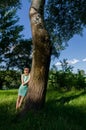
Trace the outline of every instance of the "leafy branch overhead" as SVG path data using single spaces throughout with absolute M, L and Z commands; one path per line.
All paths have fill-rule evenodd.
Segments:
M 45 16 L 46 26 L 48 30 L 49 34 L 50 33 L 52 45 L 54 42 L 54 47 L 55 45 L 58 51 L 60 50 L 62 46 L 65 47 L 65 43 L 67 43 L 67 41 L 71 39 L 75 34 L 82 34 L 82 31 L 85 26 L 86 28 L 86 0 L 71 0 L 73 1 L 67 0 L 48 0 L 47 3 L 45 12 Z
M 1 0 L 0 3 L 0 8 L 6 7 L 10 7 L 8 6 L 13 7 L 20 7 L 20 0 Z

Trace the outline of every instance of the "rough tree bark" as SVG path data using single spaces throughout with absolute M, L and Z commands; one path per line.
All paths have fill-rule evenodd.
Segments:
M 50 63 L 51 49 L 50 41 L 48 33 L 45 28 L 44 23 L 44 8 L 45 0 L 32 0 L 30 11 L 30 15 L 31 25 L 32 32 L 33 48 L 33 56 L 31 72 L 31 77 L 29 85 L 29 90 L 27 95 L 25 104 L 24 109 L 24 111 L 31 109 L 40 109 L 44 106 L 45 100 L 46 92 L 48 77 L 49 67 Z

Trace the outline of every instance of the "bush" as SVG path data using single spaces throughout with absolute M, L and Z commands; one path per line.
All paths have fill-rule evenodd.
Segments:
M 12 70 L 7 70 L 9 71 L 2 70 L 4 71 L 0 71 L 0 89 L 8 89 L 12 88 L 10 89 L 14 88 L 18 88 L 20 84 L 20 72 Z
M 72 87 L 78 89 L 85 89 L 86 88 L 86 84 L 85 80 L 86 80 L 85 76 L 80 74 L 80 73 L 75 74 L 69 71 L 70 72 L 59 71 L 51 70 L 49 73 L 49 75 L 48 86 L 54 88 L 61 89 L 59 88 L 64 88 L 68 90 L 70 90 Z

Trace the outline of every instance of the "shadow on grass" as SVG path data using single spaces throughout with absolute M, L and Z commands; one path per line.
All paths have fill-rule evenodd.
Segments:
M 58 101 L 53 100 L 49 102 L 47 102 L 47 108 L 46 112 L 48 113 L 46 113 L 48 117 L 47 120 L 48 124 L 50 120 L 50 124 L 54 124 L 54 128 L 52 127 L 53 125 L 51 125 L 51 127 L 56 130 L 86 130 L 86 113 L 82 111 L 82 109 L 78 107 L 70 106 L 66 105 L 66 106 L 63 104 L 58 104 Z
M 82 96 L 86 95 L 86 91 L 83 91 L 83 92 L 76 95 L 70 96 L 71 95 L 67 96 L 62 96 L 61 98 L 57 99 L 56 98 L 56 102 L 60 102 L 60 104 L 68 103 L 70 101 L 74 99 L 76 99 L 80 97 L 81 96 Z
M 7 109 L 9 105 L 7 104 L 0 106 L 0 121 L 1 125 L 0 126 L 0 130 L 86 130 L 86 114 L 81 108 L 73 106 L 67 105 L 64 104 L 69 101 L 75 99 L 85 94 L 85 92 L 84 92 L 78 95 L 71 96 L 65 97 L 61 97 L 60 99 L 47 101 L 45 105 L 45 108 L 39 112 L 35 111 L 37 112 L 30 111 L 28 112 L 26 117 L 23 119 L 17 122 L 16 121 L 15 114 L 14 104 L 9 104 L 11 105 L 10 109 Z M 14 117 L 15 121 L 12 121 L 12 120 Z M 16 122 L 16 124 L 14 123 Z

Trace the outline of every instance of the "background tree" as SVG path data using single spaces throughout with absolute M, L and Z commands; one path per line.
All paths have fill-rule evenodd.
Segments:
M 28 39 L 23 39 L 22 30 L 23 32 L 23 26 L 18 25 L 19 18 L 16 16 L 17 8 L 11 7 L 6 6 L 8 7 L 4 8 L 1 8 L 0 11 L 0 61 L 1 63 L 0 68 L 7 69 L 5 70 L 14 69 L 19 69 L 24 70 L 22 69 L 26 66 L 29 66 L 30 68 L 31 64 L 31 56 L 30 58 L 31 50 L 31 44 L 32 40 L 31 39 L 27 40 Z
M 27 40 L 25 39 L 24 41 L 22 38 L 14 48 L 11 54 L 8 54 L 7 56 L 9 59 L 9 64 L 10 68 L 14 68 L 18 69 L 23 70 L 25 66 L 27 66 L 31 68 L 31 64 L 32 60 L 31 51 L 32 47 L 31 49 L 32 40 L 31 39 Z
M 63 59 L 63 61 L 60 61 L 63 73 L 64 72 L 69 72 L 73 71 L 73 66 L 69 65 L 68 61 L 66 60 L 68 59 Z
M 18 43 L 22 36 L 21 34 L 20 34 L 23 29 L 23 26 L 16 25 L 18 24 L 16 23 L 20 20 L 19 19 L 16 15 L 16 8 L 7 7 L 5 8 L 0 9 L 0 55 L 1 53 L 0 58 L 3 63 L 3 66 L 2 65 L 2 63 L 0 67 L 4 67 L 7 69 L 9 69 L 9 64 L 10 66 L 9 62 L 9 59 L 8 54 L 9 56 L 12 52 L 14 48 Z
M 86 83 L 85 78 L 86 80 L 85 74 L 83 70 L 78 70 L 78 73 L 76 74 L 77 84 L 76 88 L 80 89 L 84 88 L 85 90 L 86 87 Z

